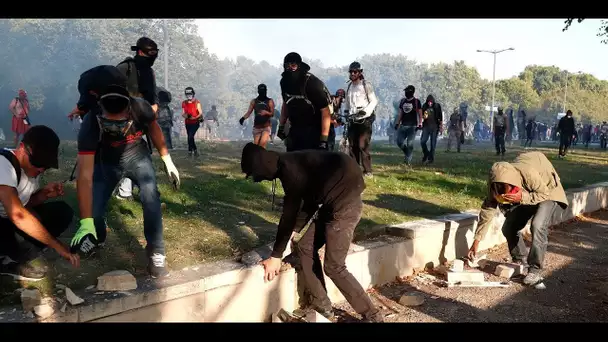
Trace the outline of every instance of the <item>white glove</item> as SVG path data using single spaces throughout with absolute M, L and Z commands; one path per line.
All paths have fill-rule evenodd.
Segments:
M 161 158 L 165 165 L 166 171 L 170 181 L 173 185 L 176 190 L 179 189 L 180 184 L 179 173 L 177 169 L 172 161 L 171 157 L 168 153 L 167 155 L 161 156 Z

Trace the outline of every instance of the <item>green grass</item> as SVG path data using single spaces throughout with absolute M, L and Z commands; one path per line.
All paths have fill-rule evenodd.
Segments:
M 188 158 L 185 151 L 174 151 L 171 155 L 181 174 L 182 186 L 180 191 L 174 191 L 169 184 L 158 157 L 154 157 L 158 172 L 161 201 L 167 205 L 163 211 L 164 232 L 169 266 L 175 270 L 191 265 L 234 257 L 273 240 L 280 211 L 271 211 L 271 182 L 255 183 L 245 179 L 240 170 L 240 152 L 245 143 L 209 143 L 199 142 L 199 159 Z M 410 167 L 403 166 L 401 150 L 378 141 L 373 147 L 374 178 L 366 179 L 367 188 L 363 196 L 365 205 L 362 220 L 357 228 L 356 239 L 362 239 L 378 225 L 400 223 L 479 207 L 486 190 L 487 173 L 492 163 L 499 160 L 490 144 L 465 145 L 461 154 L 444 152 L 445 142 L 438 143 L 436 162 L 430 166 L 415 165 Z M 96 277 L 110 270 L 125 269 L 137 275 L 145 274 L 146 259 L 143 250 L 145 244 L 141 204 L 137 201 L 120 201 L 111 198 L 108 215 L 110 230 L 106 247 L 97 257 L 82 261 L 80 269 L 74 269 L 50 253 L 49 257 L 50 275 L 46 280 L 37 283 L 19 284 L 6 277 L 0 278 L 1 302 L 7 302 L 18 298 L 12 291 L 21 286 L 35 286 L 47 293 L 54 291 L 54 284 L 60 283 L 76 289 L 96 284 Z M 546 153 L 559 172 L 566 189 L 608 180 L 607 154 L 596 150 L 577 149 L 564 160 L 557 159 L 556 146 L 548 144 L 536 149 Z M 68 178 L 75 161 L 76 150 L 74 142 L 62 143 L 61 170 L 51 171 L 44 175 L 44 181 L 61 181 Z M 77 209 L 74 183 L 67 183 L 65 199 Z M 511 160 L 523 149 L 509 146 L 505 160 Z M 420 147 L 416 141 L 414 160 L 419 161 L 421 157 Z M 276 197 L 281 198 L 283 194 L 279 183 Z M 63 240 L 68 242 L 72 232 L 67 232 Z

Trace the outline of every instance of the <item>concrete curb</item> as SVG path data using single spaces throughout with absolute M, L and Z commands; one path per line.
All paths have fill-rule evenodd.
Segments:
M 269 321 L 272 313 L 281 308 L 292 310 L 297 306 L 296 276 L 294 270 L 290 268 L 282 272 L 276 281 L 266 284 L 263 280 L 263 268 L 258 265 L 248 267 L 235 261 L 221 261 L 174 272 L 169 280 L 158 281 L 138 279 L 138 289 L 127 293 L 105 293 L 101 295 L 90 293 L 76 293 L 86 301 L 81 305 L 68 308 L 65 313 L 58 312 L 41 322 L 252 322 Z M 349 270 L 365 288 L 381 285 L 412 274 L 414 270 L 447 262 L 466 255 L 476 227 L 478 211 L 473 210 L 465 212 L 385 227 L 385 234 L 373 239 L 353 244 L 346 261 Z M 567 221 L 582 213 L 592 212 L 608 207 L 608 181 L 568 191 L 569 208 L 564 211 L 557 209 L 551 221 L 552 225 Z M 487 249 L 506 242 L 500 230 L 504 218 L 501 214 L 479 249 Z M 326 279 L 328 293 L 333 303 L 345 299 L 330 280 Z M 10 321 L 35 321 L 35 319 L 24 319 L 18 308 Z

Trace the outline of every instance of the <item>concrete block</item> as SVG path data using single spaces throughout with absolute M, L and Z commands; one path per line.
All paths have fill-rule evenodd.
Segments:
M 41 292 L 37 289 L 26 289 L 21 292 L 21 301 L 24 312 L 30 312 L 37 306 L 41 304 Z
M 499 277 L 508 279 L 512 277 L 515 273 L 515 269 L 506 265 L 498 265 L 495 270 L 494 274 Z
M 305 320 L 310 323 L 332 323 L 331 321 L 316 311 L 313 311 L 308 313 L 305 317 Z
M 470 282 L 474 282 L 483 283 L 485 280 L 484 273 L 478 270 L 468 270 L 461 272 L 457 272 L 447 271 L 447 282 L 449 283 Z
M 118 270 L 114 271 L 108 272 L 98 278 L 97 291 L 125 291 L 137 289 L 137 282 L 135 278 L 132 274 L 125 270 Z
M 420 294 L 414 293 L 408 293 L 403 295 L 402 295 L 399 300 L 399 304 L 403 306 L 418 306 L 422 305 L 425 301 L 425 297 Z
M 457 259 L 453 261 L 453 265 L 451 271 L 457 272 L 461 272 L 464 271 L 464 261 L 459 259 Z

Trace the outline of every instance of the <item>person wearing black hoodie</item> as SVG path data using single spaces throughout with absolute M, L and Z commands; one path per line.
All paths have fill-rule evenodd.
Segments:
M 443 116 L 442 110 L 440 104 L 436 102 L 433 96 L 429 94 L 425 102 L 422 107 L 422 112 L 423 120 L 422 127 L 421 144 L 423 152 L 423 163 L 432 163 L 434 160 L 436 146 L 438 134 L 442 132 L 443 128 L 442 124 Z M 426 144 L 430 138 L 430 151 Z
M 363 205 L 361 195 L 365 187 L 362 172 L 354 159 L 343 153 L 314 150 L 309 150 L 281 153 L 266 150 L 252 143 L 248 143 L 243 149 L 241 163 L 242 172 L 257 182 L 279 179 L 285 191 L 284 207 L 271 257 L 262 262 L 265 269 L 265 280 L 270 281 L 278 274 L 281 267 L 282 257 L 294 230 L 297 232 L 293 249 L 300 259 L 298 278 L 299 285 L 303 283 L 308 299 L 300 302 L 302 315 L 312 309 L 329 318 L 333 317 L 332 306 L 326 290 L 323 272 L 330 278 L 355 310 L 365 321 L 376 322 L 382 321 L 382 316 L 356 278 L 347 270 L 345 262 L 355 229 L 361 217 Z M 318 250 L 325 245 L 324 262 L 322 268 Z
M 571 144 L 575 134 L 575 125 L 572 111 L 568 110 L 565 116 L 561 118 L 558 124 L 558 130 L 560 133 L 560 139 L 559 152 L 558 157 L 561 158 L 565 157 L 568 150 Z
M 290 123 L 288 141 L 286 145 L 288 151 L 294 151 L 308 149 L 320 149 L 327 150 L 331 124 L 333 107 L 330 110 L 331 96 L 324 83 L 314 75 L 310 73 L 310 66 L 302 61 L 301 55 L 292 51 L 284 57 L 284 71 L 281 75 L 280 86 L 283 99 L 277 136 L 282 140 L 286 139 L 285 126 L 288 119 Z

